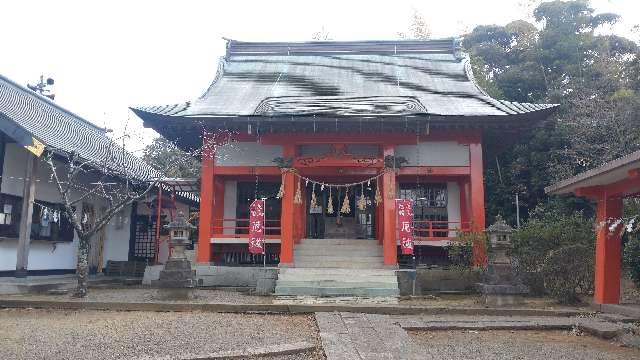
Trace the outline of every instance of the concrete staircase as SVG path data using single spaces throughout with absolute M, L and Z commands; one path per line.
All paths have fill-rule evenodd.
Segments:
M 275 296 L 347 296 L 370 297 L 396 297 L 399 293 L 395 270 L 383 268 L 382 248 L 376 240 L 336 239 L 303 239 L 301 243 L 295 246 L 293 267 L 280 269 L 275 291 Z

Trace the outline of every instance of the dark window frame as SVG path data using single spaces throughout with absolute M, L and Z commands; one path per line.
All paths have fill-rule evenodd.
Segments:
M 65 242 L 73 242 L 75 235 L 75 231 L 71 222 L 67 218 L 64 212 L 62 204 L 43 201 L 35 199 L 33 209 L 31 233 L 30 239 L 34 241 Z M 4 204 L 12 204 L 11 219 L 11 224 L 0 224 L 0 237 L 15 238 L 19 238 L 19 230 L 22 217 L 21 211 L 22 209 L 22 197 L 10 194 L 0 193 L 0 212 L 4 212 Z M 41 221 L 40 221 L 42 206 L 59 211 L 60 213 L 59 223 L 49 222 L 50 231 L 48 236 L 40 235 L 41 229 Z

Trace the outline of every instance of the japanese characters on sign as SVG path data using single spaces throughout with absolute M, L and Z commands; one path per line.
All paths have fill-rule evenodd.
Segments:
M 397 223 L 398 233 L 402 254 L 407 255 L 412 255 L 414 252 L 413 225 L 412 200 L 407 199 L 396 199 L 395 201 L 397 216 Z
M 265 203 L 264 199 L 255 199 L 250 206 L 249 227 L 249 252 L 253 254 L 265 254 Z

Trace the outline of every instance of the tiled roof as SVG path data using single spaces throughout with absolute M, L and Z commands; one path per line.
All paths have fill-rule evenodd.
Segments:
M 364 41 L 343 42 L 263 43 L 228 41 L 226 55 L 221 61 L 214 81 L 203 95 L 194 101 L 175 105 L 131 108 L 142 117 L 161 115 L 175 117 L 221 116 L 286 116 L 309 115 L 358 116 L 393 115 L 496 116 L 531 113 L 551 109 L 556 104 L 533 104 L 502 101 L 491 98 L 475 84 L 467 59 L 460 51 L 454 39 L 436 40 Z
M 141 159 L 122 149 L 107 136 L 105 130 L 94 125 L 77 115 L 56 104 L 48 99 L 33 92 L 0 75 L 0 126 L 2 130 L 19 142 L 24 142 L 19 137 L 30 136 L 44 144 L 45 148 L 61 153 L 77 152 L 82 159 L 92 161 L 101 165 L 107 160 L 122 159 L 128 173 L 135 179 L 146 180 L 162 176 Z M 115 172 L 121 172 L 122 167 L 111 169 Z

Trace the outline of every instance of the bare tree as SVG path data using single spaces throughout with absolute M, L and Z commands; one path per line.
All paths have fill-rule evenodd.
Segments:
M 322 41 L 327 41 L 332 40 L 332 39 L 329 33 L 325 28 L 323 25 L 320 30 L 320 31 L 315 32 L 312 34 L 312 38 L 313 40 Z
M 430 38 L 431 32 L 422 15 L 416 10 L 414 10 L 411 23 L 409 27 L 408 32 L 398 32 L 398 36 L 402 39 L 417 39 L 422 40 Z
M 62 202 L 64 214 L 68 217 L 79 240 L 77 259 L 77 286 L 74 296 L 85 297 L 87 293 L 88 259 L 91 238 L 107 225 L 112 218 L 127 206 L 145 197 L 148 193 L 162 185 L 163 176 L 169 169 L 187 164 L 194 165 L 193 158 L 202 153 L 215 152 L 217 147 L 229 143 L 230 134 L 224 134 L 207 148 L 201 147 L 180 157 L 172 157 L 172 162 L 164 164 L 164 169 L 153 169 L 127 151 L 124 146 L 117 145 L 112 141 L 106 141 L 100 153 L 90 159 L 86 159 L 76 152 L 69 153 L 53 150 L 46 153 L 44 160 L 51 172 L 51 179 L 56 186 Z M 104 210 L 96 214 L 93 219 L 88 219 L 87 213 L 78 211 L 78 207 L 89 200 L 104 205 Z

